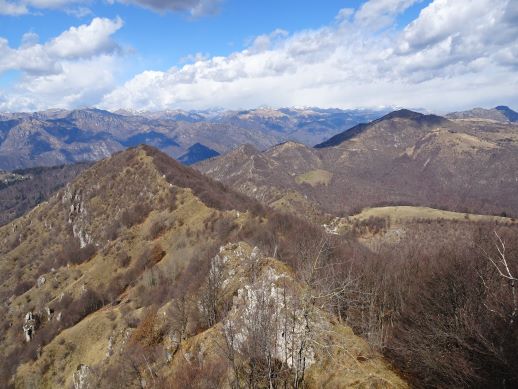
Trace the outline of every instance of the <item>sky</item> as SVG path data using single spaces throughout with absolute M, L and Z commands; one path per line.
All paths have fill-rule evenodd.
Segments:
M 241 109 L 259 107 L 313 106 L 351 109 L 356 108 L 401 107 L 418 108 L 440 113 L 472 108 L 505 105 L 518 109 L 518 0 L 327 0 L 323 1 L 293 0 L 0 0 L 0 111 L 31 111 L 59 108 L 97 107 L 110 110 L 223 109 Z

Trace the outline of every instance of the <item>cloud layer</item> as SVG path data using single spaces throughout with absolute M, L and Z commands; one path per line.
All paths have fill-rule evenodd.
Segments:
M 311 105 L 348 107 L 389 105 L 422 106 L 441 111 L 454 108 L 493 104 L 511 99 L 518 105 L 517 89 L 518 41 L 517 3 L 511 0 L 478 0 L 474 1 L 436 0 L 422 10 L 419 17 L 399 32 L 391 28 L 397 15 L 417 1 L 410 0 L 370 0 L 357 11 L 341 10 L 334 24 L 319 29 L 304 31 L 288 36 L 282 30 L 258 37 L 249 48 L 226 57 L 213 57 L 164 72 L 149 71 L 139 74 L 104 97 L 101 106 L 109 108 L 163 109 L 172 107 L 193 108 L 205 108 L 217 105 L 234 108 L 261 105 Z
M 264 105 L 277 106 L 309 105 L 351 108 L 356 107 L 392 106 L 423 107 L 440 112 L 479 106 L 492 106 L 502 103 L 518 106 L 518 3 L 513 0 L 435 0 L 421 11 L 418 17 L 401 30 L 395 27 L 398 16 L 420 0 L 370 0 L 356 10 L 342 9 L 330 24 L 321 28 L 302 31 L 291 34 L 281 29 L 259 36 L 245 49 L 226 56 L 207 57 L 198 53 L 187 59 L 192 62 L 163 72 L 150 70 L 140 73 L 120 85 L 116 85 L 116 71 L 132 58 L 121 55 L 122 50 L 112 35 L 123 26 L 122 20 L 95 18 L 89 24 L 73 27 L 42 45 L 34 34 L 26 34 L 20 47 L 12 48 L 5 39 L 0 39 L 0 73 L 9 70 L 22 71 L 23 77 L 17 85 L 2 96 L 0 91 L 0 110 L 35 109 L 92 105 L 110 109 L 120 108 L 157 110 L 173 108 L 198 109 L 215 107 L 242 108 Z M 160 11 L 208 12 L 218 2 L 197 0 L 164 1 L 160 0 L 126 0 Z M 64 0 L 36 0 L 40 2 L 56 3 Z
M 68 107 L 93 104 L 97 103 L 101 95 L 115 86 L 113 77 L 119 58 L 120 47 L 113 39 L 112 35 L 124 25 L 121 19 L 94 18 L 90 24 L 72 27 L 58 36 L 43 44 L 38 43 L 39 37 L 33 33 L 24 34 L 21 46 L 12 49 L 6 39 L 0 38 L 0 73 L 9 70 L 22 71 L 23 77 L 17 85 L 3 95 L 0 92 L 0 110 L 13 110 L 22 109 L 27 110 L 40 109 L 52 106 L 61 106 Z

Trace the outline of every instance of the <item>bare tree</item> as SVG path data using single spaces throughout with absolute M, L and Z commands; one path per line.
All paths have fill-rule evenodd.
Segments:
M 518 300 L 516 286 L 518 279 L 512 272 L 506 256 L 506 247 L 505 243 L 500 236 L 497 231 L 493 231 L 498 241 L 494 244 L 498 254 L 495 256 L 482 249 L 486 257 L 491 263 L 498 273 L 500 277 L 507 281 L 509 286 L 512 299 L 512 310 L 509 316 L 509 328 L 513 327 L 518 311 Z
M 202 290 L 201 299 L 201 306 L 202 314 L 207 326 L 210 327 L 217 323 L 220 319 L 220 309 L 223 279 L 222 266 L 220 257 L 217 254 L 211 261 L 211 265 L 206 282 Z

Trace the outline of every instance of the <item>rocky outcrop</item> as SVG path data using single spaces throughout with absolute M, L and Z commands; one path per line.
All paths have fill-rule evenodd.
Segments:
M 354 335 L 351 329 L 341 324 L 334 318 L 315 304 L 313 290 L 307 285 L 302 284 L 285 264 L 263 255 L 258 249 L 242 242 L 224 245 L 212 260 L 208 283 L 213 290 L 215 299 L 230 299 L 230 309 L 222 320 L 200 336 L 188 341 L 189 347 L 177 353 L 174 358 L 188 358 L 191 362 L 204 353 L 204 358 L 210 358 L 207 353 L 212 341 L 219 345 L 216 358 L 220 358 L 222 351 L 231 361 L 234 379 L 244 382 L 247 378 L 241 375 L 246 371 L 249 361 L 259 360 L 265 363 L 261 368 L 266 377 L 273 377 L 279 374 L 288 374 L 294 382 L 303 382 L 309 387 L 369 387 L 406 388 L 406 384 L 379 355 L 374 352 L 365 341 Z M 275 387 L 275 378 L 270 381 Z
M 77 369 L 74 373 L 73 378 L 73 383 L 74 389 L 89 389 L 94 387 L 90 384 L 91 380 L 92 372 L 89 366 L 84 364 L 80 364 Z
M 45 284 L 46 280 L 46 279 L 44 275 L 42 275 L 38 277 L 37 282 L 37 287 L 40 288 Z
M 37 317 L 33 312 L 28 312 L 25 316 L 23 326 L 23 330 L 26 342 L 30 342 L 34 336 L 35 332 L 36 331 L 38 322 Z
M 47 316 L 47 321 L 51 321 L 53 317 L 53 311 L 49 306 L 45 307 L 45 312 Z
M 74 237 L 78 238 L 80 243 L 80 247 L 83 248 L 92 242 L 92 238 L 89 232 L 87 231 L 86 220 L 88 212 L 85 207 L 81 190 L 73 190 L 71 186 L 68 184 L 63 194 L 62 201 L 65 204 L 69 204 L 70 211 L 69 209 L 68 223 L 72 225 L 72 230 Z

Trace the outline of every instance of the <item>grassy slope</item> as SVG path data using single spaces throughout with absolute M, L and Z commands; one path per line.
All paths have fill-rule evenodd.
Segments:
M 299 184 L 307 183 L 313 187 L 315 187 L 319 185 L 323 185 L 327 186 L 330 182 L 333 174 L 325 170 L 320 169 L 316 169 L 299 175 L 294 180 Z
M 63 293 L 78 299 L 85 289 L 103 292 L 118 278 L 134 267 L 145 250 L 157 245 L 164 249 L 165 256 L 136 275 L 128 287 L 115 297 L 113 302 L 95 311 L 67 329 L 61 330 L 58 335 L 42 348 L 40 357 L 18 367 L 16 385 L 22 387 L 35 383 L 40 387 L 70 387 L 74 373 L 80 364 L 105 367 L 113 363 L 116 358 L 107 356 L 108 344 L 112 338 L 114 354 L 125 358 L 124 349 L 128 336 L 133 330 L 129 323 L 130 316 L 139 321 L 145 307 L 140 295 L 153 287 L 157 273 L 166 274 L 173 287 L 197 252 L 208 243 L 218 243 L 217 236 L 207 230 L 207 220 L 227 220 L 239 226 L 246 224 L 252 216 L 249 212 L 216 209 L 209 206 L 196 195 L 193 190 L 172 185 L 155 165 L 156 161 L 147 150 L 139 149 L 132 154 L 122 154 L 96 165 L 78 178 L 67 188 L 21 218 L 0 229 L 0 242 L 11 242 L 14 236 L 17 240 L 12 249 L 4 245 L 0 252 L 0 270 L 5 276 L 0 285 L 0 291 L 7 295 L 20 280 L 15 274 L 21 275 L 22 279 L 34 282 L 41 263 L 51 261 L 62 245 L 65 237 L 71 206 L 65 199 L 68 192 L 81 193 L 78 200 L 71 200 L 74 206 L 84 210 L 74 215 L 72 223 L 89 233 L 97 247 L 96 255 L 84 263 L 58 267 L 45 273 L 46 281 L 40 288 L 34 285 L 26 292 L 12 299 L 5 320 L 14 325 L 4 333 L 0 357 L 5 357 L 22 343 L 21 320 L 27 311 L 39 312 L 59 301 Z M 372 352 L 364 341 L 356 337 L 349 328 L 338 324 L 334 318 L 315 308 L 315 317 L 332 329 L 334 343 L 338 344 L 329 358 L 326 347 L 318 352 L 317 362 L 308 371 L 308 384 L 312 387 L 320 387 L 325 383 L 336 386 L 349 385 L 359 387 L 375 382 L 389 382 L 395 387 L 406 386 L 378 354 Z M 108 224 L 119 217 L 121 210 L 136 202 L 148 203 L 153 210 L 141 221 L 127 228 L 121 228 L 111 241 L 102 235 Z M 231 302 L 236 291 L 257 277 L 249 274 L 233 259 L 229 263 L 226 298 Z M 188 348 L 205 338 L 202 344 L 213 344 L 221 335 L 220 322 L 200 335 L 193 331 L 180 347 Z M 290 277 L 292 273 L 286 266 L 272 259 L 265 259 L 266 266 Z M 166 226 L 157 236 L 150 236 L 151 228 L 158 220 Z M 179 353 L 172 361 L 162 367 L 176 374 L 174 367 L 183 354 Z M 123 269 L 117 259 L 123 252 L 130 257 L 130 264 Z M 251 247 L 240 243 L 238 253 L 250 257 Z M 171 189 L 175 192 L 176 206 L 171 208 L 168 203 Z M 190 171 L 169 172 L 179 180 Z M 196 310 L 196 289 L 190 297 L 194 302 L 190 309 Z M 56 321 L 54 317 L 50 322 L 44 321 L 39 331 Z M 242 307 L 236 309 L 234 315 L 239 318 Z M 169 302 L 158 309 L 163 314 Z M 224 192 L 229 200 L 232 196 L 231 192 Z M 295 285 L 294 290 L 301 291 L 300 287 Z M 66 308 L 63 312 L 64 318 L 68 313 Z M 228 256 L 234 255 L 230 249 Z
M 484 215 L 471 214 L 447 211 L 426 207 L 404 206 L 388 206 L 386 207 L 382 207 L 368 208 L 357 214 L 350 217 L 353 220 L 365 220 L 371 217 L 386 218 L 394 222 L 400 221 L 402 222 L 415 219 L 450 220 L 462 220 L 479 222 L 496 222 L 504 224 L 511 223 L 516 223 L 515 219 L 505 217 Z

